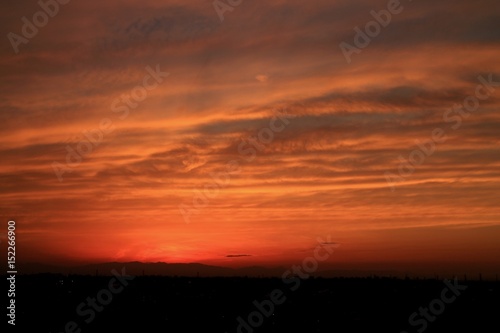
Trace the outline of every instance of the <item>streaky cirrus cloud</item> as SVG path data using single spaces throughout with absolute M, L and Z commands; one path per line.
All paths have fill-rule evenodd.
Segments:
M 332 264 L 343 261 L 353 265 L 384 262 L 444 262 L 463 255 L 462 262 L 479 261 L 487 270 L 497 264 L 500 211 L 498 206 L 500 153 L 500 63 L 500 9 L 496 0 L 401 2 L 404 8 L 348 65 L 338 45 L 342 42 L 353 43 L 355 29 L 374 19 L 369 11 L 385 9 L 386 1 L 246 1 L 220 20 L 211 2 L 153 1 L 111 1 L 105 2 L 68 2 L 16 55 L 7 37 L 1 45 L 0 128 L 3 133 L 0 166 L 2 218 L 18 220 L 24 241 L 21 257 L 33 261 L 85 261 L 130 260 L 221 263 L 242 253 L 252 253 L 248 260 L 260 265 L 298 261 L 298 252 L 311 247 L 318 235 L 331 234 L 343 244 Z M 429 141 L 435 128 L 443 129 L 447 139 L 392 192 L 383 173 L 397 173 L 403 156 L 406 160 L 419 143 Z M 179 204 L 193 205 L 193 197 L 233 160 L 238 161 L 241 169 L 186 226 L 179 211 Z M 283 131 L 275 133 L 272 142 L 257 150 L 252 162 L 238 150 L 241 143 L 265 128 L 281 108 L 294 116 Z M 128 105 L 128 116 L 122 119 L 113 102 L 129 97 L 137 86 L 143 84 L 147 66 L 171 73 L 135 107 Z M 2 3 L 2 31 L 22 34 L 22 16 L 30 18 L 40 8 L 34 0 Z M 489 95 L 472 114 L 458 118 L 458 112 L 443 116 L 476 92 L 479 77 L 493 77 Z M 113 126 L 75 166 L 67 166 L 68 150 L 76 151 L 89 137 L 85 134 L 100 128 L 104 118 Z M 60 183 L 53 169 L 54 161 L 69 168 Z M 466 230 L 475 233 L 475 238 L 465 240 Z M 466 242 L 467 247 L 457 247 L 458 240 Z

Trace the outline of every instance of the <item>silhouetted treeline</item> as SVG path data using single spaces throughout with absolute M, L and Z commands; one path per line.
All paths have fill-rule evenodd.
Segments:
M 425 327 L 420 315 L 414 316 L 412 326 L 408 318 L 420 309 L 428 307 L 432 301 L 440 298 L 453 299 L 453 293 L 444 291 L 446 284 L 441 280 L 418 280 L 387 278 L 311 278 L 287 283 L 277 278 L 196 278 L 149 276 L 138 276 L 126 282 L 124 289 L 118 280 L 111 281 L 112 276 L 98 276 L 54 275 L 18 275 L 16 302 L 17 306 L 16 329 L 24 331 L 32 330 L 38 332 L 65 332 L 66 323 L 73 322 L 78 326 L 68 326 L 76 332 L 129 332 L 239 332 L 318 332 L 417 332 Z M 459 284 L 467 287 L 451 302 L 446 304 L 444 310 L 431 321 L 427 320 L 424 331 L 441 333 L 462 331 L 479 332 L 500 331 L 498 316 L 500 312 L 500 283 L 493 281 L 466 281 L 460 279 Z M 98 296 L 107 303 L 94 305 L 99 311 L 92 308 L 88 300 Z M 270 305 L 271 300 L 280 293 L 279 304 Z M 100 292 L 112 288 L 119 293 Z M 259 325 L 254 328 L 249 321 Z M 432 306 L 440 305 L 438 300 Z

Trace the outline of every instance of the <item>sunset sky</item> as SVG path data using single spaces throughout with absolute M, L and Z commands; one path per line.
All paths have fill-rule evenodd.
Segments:
M 350 64 L 339 45 L 355 45 L 356 26 L 364 32 L 366 23 L 375 20 L 370 11 L 388 10 L 388 1 L 373 0 L 257 1 L 245 0 L 223 13 L 223 22 L 211 1 L 149 0 L 69 1 L 32 37 L 14 47 L 9 38 L 10 32 L 22 37 L 23 16 L 33 23 L 33 15 L 42 9 L 36 1 L 6 1 L 0 5 L 2 40 L 0 47 L 1 72 L 0 107 L 0 214 L 4 244 L 7 220 L 16 220 L 18 261 L 69 265 L 106 261 L 195 262 L 224 266 L 288 266 L 311 256 L 319 238 L 340 245 L 320 269 L 391 270 L 496 274 L 500 265 L 500 7 L 498 0 L 401 1 L 398 13 L 362 48 L 350 54 Z M 398 169 L 411 156 L 425 159 L 403 178 Z M 92 149 L 78 161 L 68 153 Z M 213 191 L 204 200 L 196 199 L 206 186 Z M 217 187 L 212 175 L 225 174 Z M 428 155 L 416 143 L 426 143 Z M 91 144 L 84 132 L 99 144 Z

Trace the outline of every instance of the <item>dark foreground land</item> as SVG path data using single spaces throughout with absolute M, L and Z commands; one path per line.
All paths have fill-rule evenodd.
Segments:
M 442 280 L 404 280 L 387 278 L 351 279 L 330 279 L 314 278 L 289 280 L 287 284 L 280 278 L 195 278 L 140 276 L 122 281 L 111 276 L 26 275 L 17 277 L 16 296 L 16 331 L 29 332 L 176 332 L 288 332 L 429 332 L 500 332 L 500 283 L 483 281 L 464 281 L 452 282 L 448 285 Z

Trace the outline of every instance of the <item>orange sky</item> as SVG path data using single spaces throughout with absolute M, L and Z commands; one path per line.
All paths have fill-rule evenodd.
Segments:
M 348 64 L 339 46 L 342 41 L 353 45 L 354 29 L 374 20 L 369 11 L 386 9 L 388 1 L 244 1 L 220 20 L 211 1 L 72 1 L 64 6 L 28 43 L 19 45 L 17 55 L 7 37 L 1 42 L 0 141 L 0 214 L 4 226 L 10 218 L 18 224 L 18 259 L 25 262 L 70 263 L 137 260 L 141 261 L 196 262 L 230 266 L 294 264 L 311 254 L 319 237 L 329 237 L 341 246 L 322 267 L 347 267 L 360 270 L 381 267 L 405 271 L 418 267 L 418 271 L 497 272 L 500 265 L 500 61 L 500 6 L 497 0 L 402 2 L 403 10 L 359 53 Z M 407 158 L 420 142 L 428 141 L 437 127 L 447 136 L 414 172 L 391 189 L 384 173 L 398 174 L 399 156 Z M 21 34 L 23 16 L 30 18 L 40 9 L 36 1 L 6 2 L 0 6 L 2 32 Z M 87 140 L 83 132 L 100 129 L 103 140 L 58 179 L 53 165 L 66 166 L 67 151 Z M 192 206 L 197 191 L 214 182 L 211 174 L 225 172 L 231 160 L 238 162 L 238 170 L 228 174 L 228 182 L 201 207 Z M 465 116 L 452 108 L 475 94 L 479 75 L 496 83 L 476 110 Z M 134 107 L 120 99 L 144 83 L 148 68 L 168 73 Z M 248 138 L 272 132 L 272 141 L 260 145 L 250 160 Z M 282 131 L 269 131 L 273 119 L 282 110 L 289 116 L 273 121 Z M 188 222 L 178 208 L 192 209 Z

